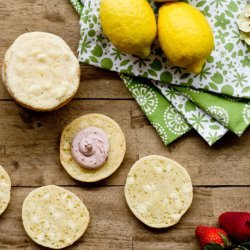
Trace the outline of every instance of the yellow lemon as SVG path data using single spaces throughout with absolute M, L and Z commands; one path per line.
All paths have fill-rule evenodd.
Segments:
M 100 13 L 101 24 L 103 29 L 104 34 L 108 37 L 112 44 L 119 50 L 123 52 L 136 55 L 140 57 L 145 58 L 150 55 L 150 48 L 155 38 L 157 33 L 157 29 L 155 16 L 153 11 L 147 0 L 101 0 Z
M 160 45 L 164 53 L 173 64 L 180 67 L 185 68 L 190 72 L 196 74 L 200 73 L 205 62 L 211 53 L 214 47 L 214 39 L 212 30 L 204 15 L 196 8 L 184 2 L 165 3 L 159 10 L 158 27 L 158 33 Z

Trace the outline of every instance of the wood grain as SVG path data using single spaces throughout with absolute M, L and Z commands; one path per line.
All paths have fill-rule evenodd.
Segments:
M 71 191 L 78 195 L 88 208 L 91 216 L 90 224 L 85 234 L 71 249 L 144 249 L 148 250 L 155 249 L 175 249 L 182 250 L 186 249 L 199 250 L 194 234 L 195 227 L 199 224 L 216 225 L 218 215 L 229 208 L 233 210 L 238 210 L 243 211 L 249 208 L 250 204 L 250 200 L 245 199 L 249 194 L 250 188 L 196 188 L 194 194 L 194 200 L 190 209 L 182 219 L 180 223 L 168 229 L 162 229 L 158 230 L 149 228 L 136 219 L 127 206 L 124 198 L 123 187 L 96 187 L 90 188 L 66 187 Z M 12 201 L 7 210 L 2 216 L 0 226 L 0 249 L 14 249 L 18 248 L 27 249 L 41 249 L 28 238 L 23 228 L 21 218 L 21 209 L 23 200 L 33 188 L 13 188 L 12 197 Z M 240 201 L 245 200 L 244 205 Z
M 59 161 L 59 143 L 60 135 L 64 127 L 72 120 L 82 115 L 95 112 L 105 114 L 117 121 L 120 125 L 125 134 L 127 142 L 127 151 L 124 162 L 118 171 L 111 177 L 96 185 L 124 185 L 126 176 L 133 163 L 141 157 L 151 154 L 160 154 L 174 159 L 184 165 L 191 175 L 194 185 L 250 185 L 249 172 L 249 160 L 248 155 L 250 144 L 249 137 L 250 133 L 249 129 L 241 139 L 231 135 L 211 149 L 207 145 L 202 139 L 192 133 L 180 139 L 172 145 L 167 147 L 162 143 L 158 135 L 146 119 L 134 101 L 126 100 L 118 100 L 114 101 L 106 100 L 75 100 L 65 107 L 57 111 L 48 113 L 38 113 L 27 110 L 19 106 L 13 102 L 0 102 L 0 115 L 1 119 L 0 128 L 0 155 L 1 163 L 12 176 L 12 182 L 14 186 L 37 186 L 52 183 L 60 185 L 79 185 L 79 183 L 70 178 L 63 169 Z
M 12 197 L 10 205 L 0 219 L 0 249 L 43 249 L 31 241 L 24 231 L 21 220 L 21 209 L 22 203 L 27 194 L 36 187 L 49 184 L 55 184 L 64 186 L 79 196 L 84 202 L 90 211 L 91 219 L 90 225 L 85 235 L 73 246 L 67 249 L 105 250 L 112 249 L 158 250 L 162 249 L 189 250 L 199 250 L 193 231 L 198 224 L 211 225 L 216 225 L 219 213 L 228 210 L 250 211 L 250 168 L 249 164 L 250 130 L 248 129 L 242 137 L 238 138 L 230 133 L 211 148 L 193 131 L 183 137 L 167 147 L 163 143 L 127 90 L 116 73 L 103 70 L 86 65 L 81 65 L 81 84 L 78 92 L 74 100 L 62 109 L 48 113 L 36 113 L 23 108 L 18 105 L 9 97 L 0 79 L 0 163 L 6 168 L 12 180 Z M 133 163 L 141 157 L 151 154 L 158 154 L 172 158 L 185 166 L 191 176 L 195 186 L 194 201 L 191 208 L 178 225 L 166 230 L 153 230 L 145 226 L 137 220 L 129 210 L 124 200 L 123 187 L 128 172 Z M 123 163 L 118 171 L 106 180 L 93 184 L 82 184 L 69 177 L 62 167 L 59 161 L 59 139 L 64 126 L 77 117 L 92 112 L 103 113 L 114 119 L 121 125 L 127 140 L 127 152 Z M 79 42 L 79 18 L 68 0 L 20 0 L 12 1 L 2 0 L 0 6 L 0 67 L 6 51 L 16 37 L 27 31 L 42 31 L 51 32 L 60 36 L 66 41 L 75 53 Z

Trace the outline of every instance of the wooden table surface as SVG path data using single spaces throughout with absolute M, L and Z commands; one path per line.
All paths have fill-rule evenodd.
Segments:
M 248 129 L 240 139 L 230 133 L 211 148 L 194 132 L 189 133 L 168 147 L 164 146 L 160 139 L 120 80 L 117 74 L 89 66 L 81 66 L 81 86 L 75 99 L 66 106 L 56 111 L 47 113 L 36 113 L 23 108 L 16 104 L 6 92 L 1 79 L 0 84 L 0 163 L 8 172 L 12 180 L 12 198 L 9 206 L 5 212 L 0 218 L 0 249 L 42 249 L 26 236 L 21 219 L 21 209 L 22 203 L 27 194 L 35 188 L 43 185 L 54 184 L 63 186 L 77 194 L 90 210 L 91 222 L 84 236 L 69 249 L 120 249 L 134 249 L 151 250 L 155 249 L 192 250 L 199 250 L 194 234 L 194 230 L 197 224 L 216 225 L 219 213 L 228 210 L 250 211 L 250 129 Z M 145 226 L 136 219 L 127 207 L 123 193 L 126 176 L 133 163 L 140 158 L 150 154 L 157 154 L 169 157 L 177 161 L 186 167 L 191 176 L 194 187 L 194 198 L 192 206 L 178 225 L 166 230 L 153 230 Z M 64 126 L 76 117 L 93 112 L 101 113 L 109 116 L 118 122 L 124 131 L 127 141 L 127 150 L 125 159 L 119 170 L 106 180 L 91 185 L 78 182 L 72 179 L 63 169 L 59 160 L 59 138 Z M 0 52 L 1 64 L 6 51 L 16 37 L 27 31 L 44 31 L 51 32 L 60 36 L 68 43 L 75 53 L 79 39 L 78 17 L 68 0 L 1 0 L 0 9 Z

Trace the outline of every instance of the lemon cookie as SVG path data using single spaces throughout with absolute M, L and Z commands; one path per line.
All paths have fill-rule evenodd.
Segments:
M 125 186 L 125 196 L 128 206 L 137 218 L 147 225 L 154 228 L 164 228 L 172 226 L 178 222 L 191 205 L 193 197 L 193 191 L 191 179 L 185 168 L 174 161 L 164 157 L 156 155 L 152 155 L 143 158 L 136 162 L 131 169 L 128 175 Z
M 126 144 L 124 135 L 119 125 L 113 120 L 105 115 L 97 114 L 90 114 L 83 116 L 76 119 L 66 126 L 62 133 L 60 145 L 60 159 L 63 166 L 70 176 L 77 180 L 85 182 L 94 182 L 106 178 L 116 171 L 123 161 L 126 149 Z
M 38 111 L 47 111 L 56 109 L 64 105 L 71 100 L 76 93 L 79 86 L 80 76 L 80 67 L 77 59 L 69 47 L 64 40 L 57 36 L 49 33 L 39 32 L 29 32 L 18 37 L 6 52 L 3 64 L 2 73 L 3 81 L 10 95 L 20 104 L 28 108 Z
M 10 201 L 11 182 L 10 178 L 8 174 L 2 166 L 0 166 L 0 215 L 4 212 L 8 205 Z
M 54 249 L 60 249 L 71 245 L 83 235 L 89 223 L 89 213 L 87 209 L 80 199 L 73 193 L 63 188 L 52 185 L 41 187 L 36 189 L 29 194 L 24 201 L 22 208 L 22 219 L 25 230 L 31 239 L 35 241 L 37 244 Z

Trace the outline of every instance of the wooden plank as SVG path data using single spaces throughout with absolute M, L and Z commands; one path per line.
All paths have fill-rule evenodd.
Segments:
M 13 186 L 33 186 L 42 185 L 48 183 L 53 183 L 63 185 L 80 185 L 69 177 L 62 167 L 59 161 L 59 145 L 60 135 L 65 125 L 79 116 L 89 113 L 96 112 L 106 114 L 115 119 L 121 126 L 126 135 L 128 145 L 130 145 L 127 150 L 126 158 L 122 167 L 112 177 L 110 184 L 123 184 L 127 173 L 128 169 L 138 157 L 136 155 L 137 152 L 135 143 L 136 139 L 130 128 L 130 119 L 131 101 L 126 101 L 122 102 L 116 101 L 112 102 L 108 101 L 74 101 L 64 108 L 54 112 L 46 113 L 38 113 L 26 110 L 11 102 L 4 102 L 0 103 L 0 115 L 1 119 L 0 128 L 0 143 L 1 147 L 0 154 L 1 164 L 5 166 L 12 178 Z M 119 112 L 113 112 L 115 106 Z
M 74 9 L 71 5 L 68 0 L 56 0 L 52 1 L 48 0 L 16 0 L 14 4 L 5 0 L 0 6 L 1 20 L 0 26 L 4 36 L 1 36 L 0 48 L 1 52 L 1 57 L 5 51 L 13 41 L 16 37 L 25 32 L 30 31 L 42 31 L 54 33 L 64 38 L 69 45 L 73 48 L 77 47 L 79 40 L 79 18 Z
M 133 163 L 141 157 L 151 154 L 157 154 L 169 157 L 176 160 L 186 167 L 192 178 L 194 185 L 250 185 L 249 151 L 250 143 L 249 139 L 250 129 L 240 139 L 230 134 L 211 149 L 197 134 L 192 133 L 183 137 L 179 140 L 168 147 L 163 144 L 158 135 L 149 123 L 134 101 L 127 100 L 121 101 L 96 100 L 73 101 L 65 107 L 57 111 L 46 113 L 37 113 L 25 109 L 12 102 L 0 102 L 0 115 L 1 119 L 0 128 L 0 163 L 5 167 L 12 177 L 13 186 L 37 186 L 52 183 L 60 185 L 79 185 L 79 183 L 72 180 L 60 165 L 58 151 L 60 135 L 65 125 L 74 119 L 82 115 L 95 112 L 105 114 L 116 120 L 121 126 L 125 134 L 127 141 L 127 152 L 124 162 L 118 171 L 112 176 L 106 180 L 96 185 L 124 185 L 126 176 Z
M 136 219 L 127 206 L 124 198 L 123 187 L 96 187 L 90 188 L 66 187 L 80 197 L 88 208 L 91 216 L 90 224 L 83 238 L 75 245 L 68 249 L 132 249 L 132 239 L 133 241 L 133 249 L 176 249 L 180 250 L 187 249 L 198 250 L 199 248 L 194 235 L 194 229 L 198 224 L 213 225 L 217 225 L 217 219 L 219 214 L 226 210 L 237 210 L 241 211 L 248 210 L 250 206 L 249 194 L 250 188 L 196 188 L 194 194 L 194 200 L 190 209 L 178 225 L 168 229 L 157 230 L 149 228 Z M 19 248 L 26 249 L 41 249 L 30 240 L 23 228 L 21 218 L 21 208 L 23 200 L 33 188 L 13 188 L 11 202 L 6 212 L 1 216 L 0 227 L 0 249 L 15 249 Z
M 133 99 L 132 96 L 121 80 L 116 72 L 111 72 L 106 70 L 102 70 L 91 66 L 81 65 L 81 82 L 78 93 L 77 92 L 76 98 L 83 98 L 94 99 L 98 98 L 107 99 Z

